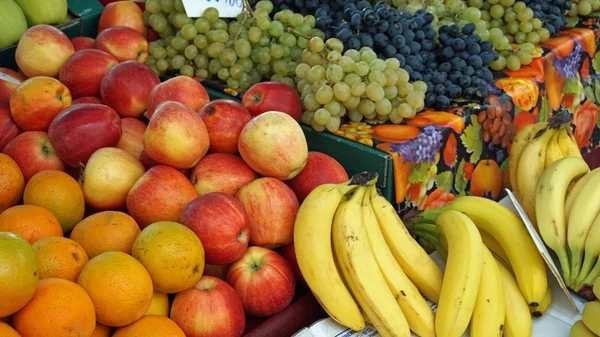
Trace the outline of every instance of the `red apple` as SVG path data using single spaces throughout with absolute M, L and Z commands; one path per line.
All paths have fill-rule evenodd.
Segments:
M 214 153 L 203 157 L 197 165 L 193 169 L 191 173 L 190 179 L 199 195 L 202 195 L 213 192 L 223 192 L 231 195 L 235 195 L 239 189 L 256 179 L 256 173 L 240 158 L 231 154 L 221 153 Z
M 75 51 L 73 46 L 67 35 L 57 28 L 53 26 L 45 24 L 40 24 L 31 27 L 26 31 L 19 41 L 15 54 L 15 59 L 19 68 L 27 77 L 42 76 L 56 77 L 61 67 Z
M 306 287 L 307 284 L 300 270 L 297 260 L 296 256 L 294 243 L 278 248 L 278 253 L 284 257 L 293 269 L 296 279 L 296 283 Z
M 249 248 L 242 258 L 231 265 L 227 275 L 227 281 L 236 291 L 240 296 L 246 312 L 251 315 L 259 317 L 267 317 L 277 313 L 288 307 L 294 297 L 295 289 L 295 282 L 294 273 L 288 262 L 281 256 L 274 251 L 266 248 L 253 246 Z
M 155 222 L 160 221 L 179 221 L 185 207 L 193 200 L 198 197 L 198 195 L 189 181 L 182 173 L 171 167 L 163 165 L 159 165 L 151 168 L 145 172 L 143 176 L 138 179 L 129 192 L 126 199 L 126 204 L 128 212 L 136 221 L 142 229 Z
M 138 119 L 132 118 L 121 118 L 122 131 L 122 135 L 117 147 L 124 150 L 136 158 L 139 159 L 143 150 L 143 136 L 147 126 L 146 124 Z
M 75 52 L 85 49 L 92 49 L 95 47 L 93 47 L 95 40 L 90 37 L 78 36 L 71 39 Z
M 120 62 L 115 57 L 103 51 L 94 49 L 85 49 L 74 53 L 65 63 L 61 68 L 59 74 L 59 80 L 68 87 L 71 92 L 72 97 L 76 98 L 88 96 L 100 96 L 100 86 L 103 79 L 110 69 Z
M 220 265 L 232 263 L 241 257 L 245 252 L 248 246 L 249 238 L 249 218 L 242 204 L 235 198 L 228 194 L 218 192 L 214 192 L 198 197 L 187 206 L 182 214 L 180 222 L 194 231 L 198 236 L 202 242 L 205 252 L 205 258 L 207 263 Z
M 80 164 L 86 164 L 91 155 L 97 150 L 104 147 L 115 147 L 121 136 L 121 120 L 114 110 L 105 105 L 87 103 L 74 105 L 64 110 L 51 123 L 48 131 L 49 137 L 57 152 L 61 159 L 68 165 L 72 167 L 79 167 Z
M 308 154 L 308 148 L 305 136 L 299 124 L 287 114 L 273 111 L 264 113 L 254 118 L 245 125 L 240 135 L 238 146 L 241 157 L 252 169 L 261 175 L 286 180 L 294 178 L 305 166 Z
M 9 101 L 12 94 L 16 89 L 20 83 L 26 80 L 27 78 L 21 74 L 11 69 L 5 68 L 0 67 L 0 103 Z
M 327 183 L 336 184 L 349 180 L 348 174 L 340 163 L 333 158 L 323 153 L 317 152 L 309 152 L 307 162 L 305 167 L 297 176 L 290 180 L 286 181 L 287 185 L 293 190 L 297 197 L 299 202 L 302 203 L 308 194 L 316 187 Z
M 28 131 L 19 135 L 7 144 L 3 152 L 15 160 L 21 169 L 26 182 L 34 175 L 39 172 L 46 170 L 56 170 L 65 171 L 65 166 L 63 162 L 57 154 L 46 132 L 40 131 Z
M 160 163 L 181 169 L 186 169 L 194 167 L 203 156 L 207 153 L 209 146 L 209 137 L 204 123 L 197 113 L 181 103 L 172 101 L 167 101 L 160 104 L 156 110 L 149 123 L 144 134 L 144 150 L 151 158 Z
M 102 81 L 101 86 L 101 96 L 103 101 L 117 112 L 122 117 L 132 117 L 139 118 L 146 110 L 148 97 L 153 88 L 161 82 L 156 73 L 142 63 L 134 61 L 126 61 L 112 68 L 106 75 Z
M 148 33 L 143 21 L 143 13 L 140 7 L 134 1 L 116 1 L 108 4 L 104 9 L 100 17 L 98 24 L 98 33 L 108 28 L 118 26 L 122 26 L 131 28 L 137 31 L 145 37 Z
M 132 28 L 116 26 L 118 27 L 111 27 L 100 32 L 96 38 L 94 44 L 94 48 L 102 50 L 111 54 L 117 58 L 119 62 L 132 61 L 145 62 L 149 55 L 149 45 L 146 37 Z
M 186 76 L 176 76 L 156 86 L 149 95 L 147 107 L 148 116 L 151 118 L 159 104 L 166 101 L 173 101 L 180 102 L 196 112 L 205 104 L 210 100 L 207 92 L 203 85 L 198 81 Z
M 18 126 L 13 119 L 12 119 L 8 102 L 0 102 L 0 151 L 3 151 L 6 145 L 18 135 L 23 131 L 18 127 Z
M 238 142 L 240 134 L 243 128 L 252 118 L 247 109 L 242 105 L 232 100 L 224 99 L 220 99 L 210 102 L 202 107 L 198 112 L 204 121 L 208 130 L 211 145 L 208 152 L 215 153 L 223 153 L 238 154 Z
M 299 122 L 303 111 L 303 107 L 302 102 L 296 91 L 286 84 L 278 82 L 260 82 L 249 88 L 242 97 L 242 103 L 248 110 L 253 117 L 269 111 L 280 111 L 288 114 Z
M 81 97 L 73 100 L 72 104 L 74 105 L 75 104 L 92 103 L 99 104 L 104 104 L 104 103 L 101 98 L 97 97 L 89 96 L 85 97 Z
M 171 307 L 170 317 L 184 332 L 187 337 L 239 337 L 243 334 L 246 320 L 242 301 L 234 289 L 224 281 L 212 276 L 203 276 L 195 286 L 176 295 Z
M 264 177 L 256 180 L 243 187 L 237 192 L 236 197 L 242 202 L 250 220 L 250 242 L 252 245 L 263 246 L 274 248 L 291 243 L 293 240 L 293 233 L 295 220 L 299 207 L 298 201 L 292 190 L 284 183 L 276 178 Z

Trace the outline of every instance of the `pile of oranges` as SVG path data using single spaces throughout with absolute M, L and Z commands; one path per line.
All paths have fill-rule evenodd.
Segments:
M 165 221 L 148 226 L 142 232 L 133 217 L 118 211 L 105 211 L 85 217 L 85 203 L 82 189 L 77 181 L 65 172 L 53 170 L 41 171 L 26 182 L 17 164 L 8 155 L 0 154 L 0 193 L 0 299 L 0 337 L 45 337 L 106 336 L 123 337 L 186 336 L 174 321 L 169 318 L 169 301 L 167 293 L 174 293 L 189 288 L 198 282 L 204 269 L 204 251 L 199 239 L 190 229 L 177 223 Z

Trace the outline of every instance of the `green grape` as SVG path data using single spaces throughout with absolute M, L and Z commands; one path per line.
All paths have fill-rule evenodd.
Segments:
M 196 36 L 193 41 L 195 46 L 199 49 L 203 49 L 207 47 L 208 45 L 208 40 L 205 35 L 196 35 Z
M 539 18 L 535 18 L 531 20 L 531 25 L 532 23 L 533 29 L 535 29 L 536 30 L 541 28 L 542 26 L 542 22 Z
M 392 108 L 392 106 L 391 102 L 387 99 L 383 99 L 375 103 L 375 110 L 378 114 L 383 115 L 387 115 L 391 112 Z
M 271 22 L 269 18 L 267 17 L 261 17 L 256 20 L 257 27 L 261 29 L 263 31 L 267 31 L 271 25 Z
M 313 119 L 311 122 L 311 126 L 315 131 L 320 132 L 324 131 L 327 128 L 324 126 L 320 125 Z
M 513 6 L 513 5 L 515 2 L 515 0 L 500 0 L 499 3 L 504 7 L 509 7 Z
M 358 107 L 359 112 L 365 116 L 371 114 L 375 111 L 375 104 L 372 100 L 368 99 L 361 99 L 359 104 Z
M 490 64 L 490 69 L 494 70 L 495 71 L 500 71 L 504 69 L 506 65 L 506 61 L 504 57 L 505 56 L 499 55 L 499 58 L 495 61 Z
M 359 96 L 354 96 L 350 95 L 345 101 L 342 101 L 344 105 L 347 109 L 350 109 L 357 108 L 360 103 L 361 99 Z
M 313 118 L 314 114 L 313 112 L 304 111 L 301 117 L 302 124 L 303 123 L 309 125 L 310 125 Z
M 358 82 L 351 85 L 351 94 L 355 96 L 362 96 L 366 91 L 367 86 L 366 83 L 362 82 Z
M 294 13 L 289 17 L 288 22 L 289 26 L 293 28 L 297 27 L 303 24 L 304 22 L 304 16 L 298 13 Z
M 479 21 L 481 18 L 482 14 L 480 10 L 474 7 L 470 7 L 465 10 L 464 17 L 467 21 L 472 22 L 474 23 Z
M 386 62 L 384 60 L 378 59 L 372 60 L 369 64 L 370 71 L 378 71 L 382 72 L 386 70 L 387 66 Z
M 266 1 L 262 0 L 264 1 L 259 1 L 255 6 L 256 9 L 261 9 L 267 12 L 267 13 L 271 13 L 273 11 L 274 7 L 272 2 L 270 1 Z
M 167 46 L 166 51 L 167 49 L 167 57 L 173 57 L 179 53 L 180 52 L 171 46 Z
M 315 122 L 319 124 L 320 125 L 326 125 L 329 121 L 331 117 L 331 115 L 327 109 L 321 108 L 315 112 L 314 118 Z
M 325 78 L 325 70 L 321 65 L 317 65 L 312 67 L 311 68 L 308 72 L 307 77 L 307 79 L 312 83 L 318 82 L 317 81 Z
M 385 94 L 383 87 L 380 83 L 376 82 L 372 82 L 367 85 L 366 90 L 367 97 L 374 102 L 378 102 L 384 98 Z
M 222 67 L 222 66 L 218 60 L 219 59 L 211 59 L 209 62 L 208 67 L 208 71 L 212 74 L 217 74 L 218 72 Z
M 592 7 L 590 3 L 586 1 L 582 1 L 577 4 L 577 10 L 579 15 L 588 15 L 591 13 L 592 9 Z
M 305 63 L 301 63 L 296 67 L 295 72 L 296 76 L 302 79 L 306 79 L 309 71 L 311 67 L 307 64 Z
M 234 65 L 237 60 L 237 55 L 233 49 L 227 48 L 226 49 L 225 48 L 221 54 L 220 53 L 219 59 L 222 65 L 226 67 L 230 67 Z
M 163 12 L 170 13 L 174 11 L 174 1 L 172 0 L 161 0 L 160 4 Z
M 342 53 L 344 50 L 344 46 L 341 40 L 340 40 L 336 38 L 331 38 L 326 41 L 326 45 L 333 50 L 338 51 L 336 52 Z
M 344 71 L 339 65 L 333 64 L 327 68 L 326 73 L 326 79 L 332 83 L 336 83 L 341 82 L 344 77 Z
M 272 66 L 274 72 L 278 74 L 283 76 L 287 76 L 288 72 L 288 63 L 282 60 L 278 60 L 274 62 Z
M 209 75 L 207 70 L 205 69 L 196 69 L 195 72 L 195 77 L 197 77 L 201 79 L 204 79 L 209 78 Z
M 473 7 L 478 9 L 482 8 L 483 4 L 483 0 L 468 0 L 468 3 L 469 7 Z
M 158 33 L 164 32 L 168 24 L 166 19 L 160 14 L 152 14 L 149 18 L 149 25 Z
M 476 29 L 474 33 L 480 36 L 482 40 L 488 40 L 489 38 L 489 33 L 487 29 L 477 28 Z
M 343 72 L 350 73 L 354 71 L 355 67 L 355 61 L 351 58 L 348 56 L 342 56 L 338 61 L 338 65 L 342 68 Z
M 398 81 L 398 77 L 395 71 L 391 69 L 386 69 L 384 72 L 385 78 L 386 76 L 386 81 L 385 86 L 391 86 L 395 85 Z
M 252 50 L 251 45 L 247 40 L 239 39 L 234 42 L 234 49 L 236 53 L 239 58 L 246 58 L 250 56 Z
M 514 2 L 513 9 L 515 12 L 519 12 L 521 10 L 526 8 L 526 4 L 525 3 L 521 1 Z
M 275 59 L 279 59 L 283 57 L 283 55 L 284 51 L 282 46 L 278 44 L 272 44 L 270 48 L 270 53 L 271 57 Z
M 259 49 L 258 54 L 258 61 L 260 64 L 267 65 L 269 64 L 272 58 L 270 54 L 270 49 L 266 47 L 263 47 Z
M 531 20 L 533 17 L 533 13 L 532 9 L 528 8 L 525 8 L 517 11 L 517 16 L 518 20 L 522 22 Z
M 296 38 L 293 34 L 285 32 L 279 37 L 279 41 L 281 44 L 290 48 L 294 47 L 297 43 L 297 39 Z
M 341 109 L 341 106 L 337 101 L 333 100 L 325 104 L 324 108 L 327 109 L 332 116 L 338 115 Z
M 507 58 L 506 59 L 506 66 L 509 70 L 514 71 L 519 70 L 521 66 L 521 63 L 519 59 L 516 55 L 511 55 Z
M 230 77 L 230 78 L 227 79 L 226 84 L 227 82 L 227 87 L 231 89 L 236 90 L 240 88 L 239 81 Z
M 400 68 L 400 62 L 398 59 L 394 58 L 389 58 L 385 60 L 387 70 L 393 70 L 393 71 Z
M 203 34 L 207 33 L 210 29 L 210 23 L 206 18 L 200 17 L 202 18 L 198 18 L 195 22 L 194 25 L 199 34 Z
M 397 97 L 398 93 L 397 87 L 394 85 L 392 86 L 388 86 L 384 87 L 384 93 L 385 93 L 384 97 L 389 100 L 391 100 L 396 97 Z
M 530 32 L 527 36 L 527 40 L 529 43 L 537 45 L 540 41 L 540 37 L 538 33 L 536 32 Z
M 214 30 L 212 36 L 213 41 L 218 42 L 224 43 L 228 41 L 229 39 L 229 35 L 226 30 Z
M 173 26 L 167 24 L 167 25 L 164 31 L 159 33 L 159 36 L 163 39 L 165 39 L 174 35 L 175 35 L 175 31 L 173 27 Z
M 550 35 L 549 31 L 545 28 L 540 28 L 537 32 L 539 36 L 541 42 L 545 41 L 549 39 Z
M 519 44 L 519 49 L 528 53 L 533 53 L 535 50 L 535 45 L 531 43 L 527 42 L 528 43 L 524 43 L 520 45 Z
M 210 57 L 214 58 L 218 58 L 225 48 L 225 46 L 224 44 L 219 42 L 214 42 L 216 43 L 211 43 L 207 48 L 207 52 Z
M 518 21 L 513 21 L 506 24 L 506 32 L 509 34 L 513 35 L 517 34 L 520 30 L 520 25 Z
M 238 34 L 241 34 L 242 28 L 241 23 L 239 22 L 234 21 L 229 24 L 228 31 L 229 35 L 236 36 L 238 36 Z
M 306 87 L 310 85 L 310 83 L 306 78 L 302 79 L 298 82 L 297 87 L 298 91 L 302 92 L 304 91 Z
M 526 33 L 530 33 L 533 29 L 533 25 L 528 21 L 523 21 L 525 22 L 521 22 L 519 26 L 521 31 L 521 32 Z
M 501 19 L 504 15 L 504 7 L 498 4 L 496 4 L 491 7 L 489 12 L 492 18 L 495 19 Z
M 404 97 L 406 97 L 410 92 L 414 91 L 413 87 L 411 83 L 400 83 L 402 84 L 397 84 L 397 87 L 399 96 Z
M 167 59 L 161 59 L 156 61 L 156 67 L 159 71 L 163 72 L 167 70 L 169 66 L 169 61 L 168 63 Z
M 207 69 L 208 67 L 209 62 L 208 58 L 204 55 L 203 55 L 200 54 L 196 56 L 193 61 L 196 68 L 201 69 Z
M 171 65 L 174 69 L 178 70 L 184 65 L 186 60 L 184 56 L 180 55 L 177 55 L 172 58 Z
M 344 51 L 344 56 L 347 56 L 351 58 L 355 63 L 360 61 L 360 52 L 356 50 L 352 49 L 351 49 Z
M 292 78 L 288 77 L 283 77 L 280 82 L 285 84 L 294 89 L 296 88 L 296 84 L 294 80 Z
M 195 71 L 193 67 L 187 63 L 180 68 L 180 71 L 179 71 L 181 75 L 189 77 L 193 77 L 195 75 Z
M 375 52 L 369 49 L 370 50 L 365 50 L 365 51 L 361 53 L 361 60 L 369 64 L 374 60 L 377 59 L 377 56 Z
M 218 71 L 217 75 L 220 80 L 226 81 L 229 77 L 229 69 L 227 68 L 222 68 Z
M 418 92 L 425 93 L 427 90 L 427 83 L 423 81 L 416 81 L 412 83 L 413 87 L 414 90 Z
M 362 78 L 356 74 L 354 73 L 350 73 L 346 75 L 344 79 L 344 82 L 350 86 L 354 85 L 356 83 L 362 82 Z
M 309 40 L 303 37 L 298 37 L 297 42 L 297 46 L 302 49 L 306 49 L 309 48 Z
M 355 69 L 355 73 L 359 76 L 366 76 L 369 72 L 369 64 L 364 61 L 358 61 L 360 62 L 356 63 Z
M 156 60 L 165 59 L 167 56 L 167 51 L 166 49 L 162 47 L 159 47 L 153 50 L 152 55 Z
M 331 63 L 336 63 L 341 59 L 342 55 L 341 53 L 335 50 L 331 50 L 327 55 L 327 60 Z
M 413 117 L 413 109 L 410 105 L 406 103 L 403 103 L 399 105 L 396 110 L 398 116 L 404 118 L 409 118 Z
M 260 40 L 259 43 L 259 44 L 261 47 L 265 47 L 269 45 L 270 43 L 270 38 L 267 36 L 263 35 Z
M 251 26 L 248 32 L 248 38 L 251 43 L 257 43 L 261 40 L 262 36 L 262 32 L 260 28 L 253 26 L 252 28 Z
M 266 75 L 270 73 L 271 69 L 269 64 L 259 64 L 257 67 L 257 69 L 260 75 Z
M 401 68 L 400 67 L 397 71 L 396 69 L 396 73 L 398 77 L 398 83 L 408 83 L 409 79 L 409 75 L 407 71 Z
M 194 45 L 190 45 L 185 48 L 184 53 L 185 58 L 189 60 L 193 60 L 198 54 L 198 48 Z
M 329 121 L 326 126 L 327 130 L 332 133 L 338 131 L 340 127 L 341 121 L 339 117 L 335 116 L 336 117 L 331 117 Z
M 146 10 L 151 13 L 160 13 L 162 10 L 161 5 L 161 1 L 159 0 L 147 0 L 145 6 Z
M 308 111 L 314 112 L 322 106 L 317 102 L 315 93 L 310 93 L 304 97 L 303 102 L 304 109 Z
M 175 50 L 179 51 L 183 51 L 188 45 L 188 41 L 184 39 L 179 37 L 176 37 L 172 40 L 171 45 Z
M 284 32 L 284 27 L 282 23 L 278 21 L 272 21 L 270 25 L 268 30 L 269 34 L 273 37 L 277 37 L 281 36 Z
M 325 46 L 325 42 L 319 37 L 314 37 L 310 39 L 309 44 L 310 50 L 313 52 L 317 53 L 322 52 Z
M 219 13 L 217 9 L 213 7 L 209 7 L 205 9 L 202 15 L 202 17 L 207 19 L 211 24 L 216 23 L 219 18 Z
M 154 57 L 150 56 L 149 56 L 144 63 L 146 65 L 151 68 L 154 67 L 157 61 Z
M 291 48 L 287 46 L 283 45 L 281 45 L 283 50 L 283 56 L 285 57 L 289 57 L 291 53 Z
M 319 103 L 319 104 L 324 105 L 326 104 L 333 99 L 333 90 L 330 86 L 326 85 L 320 87 L 316 94 L 316 98 Z
M 508 23 L 517 21 L 517 14 L 513 11 L 506 11 L 505 15 L 504 16 L 504 21 Z
M 529 53 L 525 51 L 518 51 L 516 55 L 521 65 L 527 65 L 531 64 L 532 60 L 532 55 Z
M 387 82 L 387 79 L 384 73 L 380 71 L 376 70 L 375 71 L 371 71 L 368 76 L 369 83 L 370 82 L 375 82 L 377 83 L 381 86 L 385 86 Z
M 345 102 L 349 100 L 352 97 L 351 92 L 349 85 L 343 82 L 338 82 L 340 83 L 336 83 L 333 87 L 333 93 L 336 99 L 341 102 Z M 350 107 L 347 104 L 346 107 Z
M 422 108 L 423 110 L 424 102 L 424 96 L 422 92 L 412 91 L 414 92 L 409 93 L 406 99 L 406 103 L 413 109 L 419 112 Z M 414 89 L 414 84 L 413 87 Z
M 178 13 L 174 15 L 173 21 L 173 25 L 178 28 L 180 29 L 184 27 L 187 24 L 191 22 L 191 19 L 184 13 Z
M 363 119 L 363 115 L 356 109 L 354 108 L 352 108 L 348 110 L 349 119 L 354 122 L 359 122 Z
M 253 63 L 250 59 L 246 58 L 241 58 L 236 62 L 239 64 L 243 67 L 245 73 L 250 73 L 253 68 Z

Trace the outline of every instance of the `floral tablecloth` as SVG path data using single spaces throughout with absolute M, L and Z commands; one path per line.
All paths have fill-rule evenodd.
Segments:
M 466 194 L 490 197 L 496 199 L 501 198 L 505 187 L 509 187 L 508 170 L 508 155 L 513 137 L 524 125 L 545 120 L 559 112 L 568 111 L 571 117 L 576 139 L 582 152 L 587 153 L 600 146 L 600 125 L 598 121 L 600 94 L 600 53 L 596 54 L 600 38 L 597 19 L 593 18 L 577 23 L 577 27 L 563 31 L 543 44 L 542 57 L 536 58 L 532 64 L 514 72 L 498 73 L 494 84 L 490 82 L 491 94 L 483 104 L 470 104 L 456 108 L 449 112 L 429 111 L 422 112 L 402 125 L 383 125 L 369 126 L 363 123 L 344 124 L 338 134 L 390 153 L 394 161 L 394 174 L 396 201 L 400 211 L 415 209 L 422 210 L 441 207 L 454 200 L 457 196 Z M 370 132 L 363 132 L 369 127 Z

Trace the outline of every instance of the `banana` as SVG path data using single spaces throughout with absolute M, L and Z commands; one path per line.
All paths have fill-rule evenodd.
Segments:
M 506 303 L 506 314 L 504 326 L 504 337 L 532 337 L 532 320 L 527 302 L 521 292 L 513 274 L 498 260 L 497 266 L 498 265 L 504 288 L 504 292 Z
M 558 144 L 564 157 L 573 156 L 582 158 L 580 150 L 573 133 L 570 127 L 561 130 L 558 139 Z
M 569 337 L 597 337 L 597 335 L 590 331 L 581 320 L 575 323 L 572 327 L 570 331 Z
M 600 277 L 600 259 L 595 264 L 593 268 L 586 277 L 582 281 L 578 282 L 571 287 L 571 289 L 577 292 L 583 298 L 587 300 L 594 300 L 594 297 L 597 297 L 593 291 L 596 279 L 597 281 Z
M 450 210 L 443 213 L 437 218 L 436 223 L 443 239 L 448 247 L 448 255 L 441 293 L 435 319 L 435 328 L 437 336 L 452 337 L 460 337 L 467 329 L 473 313 L 481 280 L 484 248 L 480 235 L 474 223 L 466 216 L 459 212 Z
M 494 237 L 485 231 L 480 229 L 479 231 L 482 238 L 484 244 L 493 254 L 496 257 L 509 268 L 511 268 L 509 259 L 502 247 Z
M 483 250 L 483 261 L 480 284 L 471 322 L 470 337 L 502 337 L 506 311 L 506 302 L 503 283 L 499 268 L 495 259 L 490 251 L 484 247 Z
M 593 222 L 589 232 L 586 238 L 584 247 L 585 251 L 583 264 L 579 275 L 576 279 L 575 284 L 580 284 L 589 274 L 593 266 L 596 262 L 600 253 L 600 213 L 595 218 Z
M 549 128 L 537 135 L 525 148 L 521 156 L 523 160 L 519 160 L 518 169 L 518 178 L 519 190 L 521 194 L 520 202 L 534 226 L 538 226 L 535 215 L 535 205 L 537 181 L 543 172 L 546 162 L 546 150 L 550 140 L 558 130 Z
M 310 289 L 325 311 L 336 321 L 340 324 L 356 331 L 364 329 L 365 323 L 357 304 L 342 280 L 333 257 L 331 239 L 333 217 L 337 208 L 344 195 L 357 188 L 357 186 L 351 186 L 350 181 L 339 185 L 329 184 L 320 185 L 309 194 L 300 207 L 296 219 L 294 230 L 295 251 L 299 267 Z
M 389 337 L 410 337 L 410 330 L 406 319 L 387 284 L 374 256 L 364 224 L 362 212 L 362 200 L 368 187 L 359 187 L 350 199 L 339 205 L 333 220 L 332 239 L 336 258 L 353 291 L 361 307 L 378 330 L 385 331 L 383 335 L 389 333 Z
M 447 257 L 447 253 L 446 248 L 442 245 L 437 228 L 434 224 L 415 224 L 410 231 L 412 234 L 425 241 L 435 249 L 444 259 Z
M 582 158 L 576 157 L 566 157 L 555 162 L 546 167 L 537 184 L 536 195 L 535 213 L 537 220 L 539 233 L 546 244 L 556 253 L 562 268 L 563 276 L 565 280 L 569 279 L 570 271 L 569 258 L 566 247 L 566 241 L 567 231 L 564 213 L 564 204 L 568 186 L 572 181 L 585 175 L 590 170 L 587 164 Z
M 565 221 L 568 221 L 574 202 L 576 198 L 580 193 L 584 186 L 586 186 L 590 179 L 596 172 L 600 172 L 600 168 L 595 168 L 597 169 L 592 170 L 582 177 L 578 179 L 576 183 L 572 185 L 571 189 L 568 191 L 565 200 Z
M 382 196 L 376 195 L 371 198 L 371 205 L 387 244 L 398 263 L 409 278 L 426 297 L 434 303 L 438 303 L 442 285 L 443 273 L 437 265 L 426 252 L 410 234 L 406 228 L 392 205 Z
M 397 262 L 385 241 L 370 203 L 371 193 L 377 193 L 374 186 L 367 193 L 362 201 L 362 213 L 366 230 L 371 248 L 378 265 L 388 286 L 405 316 L 411 331 L 421 337 L 435 337 L 434 314 L 432 310 L 417 288 L 406 275 Z
M 539 131 L 547 127 L 547 122 L 541 122 L 524 126 L 515 137 L 510 148 L 509 159 L 509 178 L 512 190 L 518 200 L 521 200 L 521 195 L 518 186 L 518 162 L 525 147 Z
M 570 277 L 571 285 L 578 278 L 581 270 L 582 260 L 582 256 L 586 239 L 594 221 L 600 210 L 600 182 L 600 173 L 594 173 L 575 199 L 568 219 L 567 236 L 567 241 L 570 253 L 571 261 L 571 272 Z
M 533 317 L 538 318 L 542 316 L 547 310 L 551 304 L 552 300 L 552 292 L 550 288 L 548 288 L 546 292 L 546 294 L 544 298 L 541 302 L 539 306 L 533 311 L 532 312 Z
M 545 163 L 545 167 L 546 167 L 559 160 L 563 158 L 564 156 L 561 151 L 560 147 L 558 143 L 558 138 L 559 134 L 564 130 L 560 130 L 553 135 L 549 142 L 546 150 Z
M 597 318 L 600 317 L 600 302 L 596 301 L 592 301 L 585 304 L 582 314 L 582 320 L 586 327 L 592 332 L 598 336 L 600 333 L 600 320 Z

